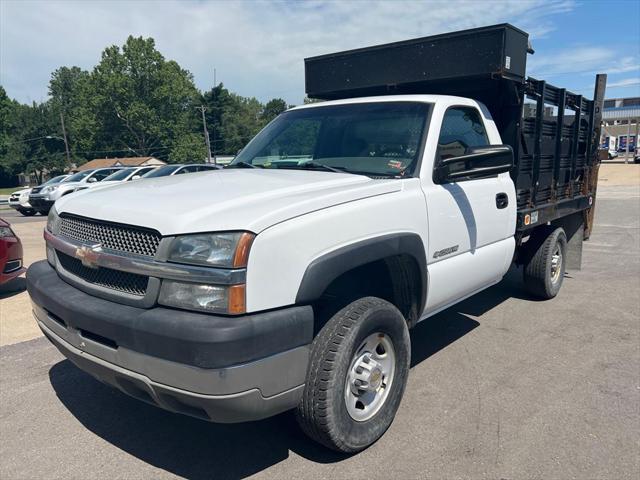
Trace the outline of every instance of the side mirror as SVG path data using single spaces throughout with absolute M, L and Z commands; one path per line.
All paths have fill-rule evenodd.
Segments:
M 135 175 L 129 180 L 136 180 L 141 178 L 141 176 L 139 175 Z
M 87 180 L 87 183 L 93 183 L 97 182 L 97 179 L 94 177 L 92 177 Z
M 434 171 L 434 182 L 439 183 L 443 183 L 488 177 L 510 171 L 514 164 L 514 158 L 511 146 L 507 145 L 492 145 L 494 146 L 472 147 L 467 149 L 464 155 L 447 159 L 441 160 L 439 164 Z

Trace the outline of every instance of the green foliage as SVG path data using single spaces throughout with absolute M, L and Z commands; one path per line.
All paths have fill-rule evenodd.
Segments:
M 167 160 L 171 163 L 200 163 L 207 158 L 207 152 L 205 144 L 203 141 L 201 133 L 189 133 L 179 137 L 174 143 L 168 158 Z
M 287 110 L 287 104 L 283 99 L 279 98 L 275 98 L 266 103 L 263 113 L 263 120 L 267 123 L 269 122 L 282 113 Z
M 35 173 L 37 178 L 41 178 L 42 171 L 61 171 L 65 165 L 64 144 L 59 138 L 55 138 L 56 127 L 51 105 L 47 103 L 28 105 L 22 105 L 8 98 L 4 89 L 0 86 L 0 169 L 3 178 L 14 176 L 20 173 Z M 53 138 L 44 138 L 48 136 Z
M 192 75 L 173 61 L 168 61 L 156 50 L 153 39 L 134 38 L 130 36 L 122 49 L 116 46 L 109 47 L 102 53 L 102 59 L 91 74 L 92 112 L 97 123 L 103 124 L 96 139 L 96 147 L 122 149 L 141 156 L 171 157 L 172 149 L 182 136 L 195 132 L 198 126 L 198 116 L 195 108 L 200 102 L 200 95 L 193 82 Z
M 168 60 L 157 50 L 153 39 L 130 36 L 122 47 L 113 45 L 105 49 L 98 64 L 89 72 L 77 67 L 60 67 L 52 73 L 49 85 L 49 100 L 40 104 L 23 105 L 9 98 L 0 85 L 0 179 L 20 173 L 34 173 L 41 176 L 42 171 L 61 171 L 69 167 L 65 154 L 61 116 L 63 117 L 73 163 L 80 164 L 92 158 L 135 156 L 154 156 L 169 162 L 202 162 L 207 155 L 199 106 L 206 106 L 206 120 L 213 154 L 235 154 L 262 128 L 288 107 L 283 99 L 272 99 L 264 105 L 254 98 L 248 98 L 232 93 L 220 84 L 202 94 L 195 87 L 191 73 L 183 69 L 174 61 Z

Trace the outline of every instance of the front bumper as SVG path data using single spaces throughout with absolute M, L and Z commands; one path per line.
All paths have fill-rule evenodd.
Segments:
M 64 282 L 46 262 L 37 262 L 27 271 L 27 287 L 32 299 L 34 314 L 42 331 L 66 357 L 86 372 L 134 397 L 172 411 L 222 423 L 237 422 L 265 418 L 297 406 L 303 389 L 313 331 L 313 315 L 311 307 L 296 307 L 241 317 L 224 317 L 163 308 L 142 309 L 119 304 L 91 296 Z
M 31 205 L 27 202 L 12 201 L 10 200 L 7 202 L 10 207 L 17 210 L 27 210 L 31 209 Z
M 39 210 L 47 210 L 51 208 L 55 202 L 54 200 L 50 200 L 47 195 L 30 195 L 29 198 L 29 203 L 34 209 Z

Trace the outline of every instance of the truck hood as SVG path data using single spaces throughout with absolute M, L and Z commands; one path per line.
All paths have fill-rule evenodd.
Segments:
M 257 233 L 275 224 L 295 217 L 343 203 L 398 191 L 402 188 L 402 182 L 395 179 L 381 180 L 359 175 L 327 172 L 291 170 L 245 169 L 227 169 L 218 171 L 163 177 L 123 183 L 98 189 L 88 189 L 60 199 L 55 205 L 59 213 L 65 212 L 106 221 L 142 226 L 158 230 L 163 235 L 169 235 L 213 231 L 247 230 Z

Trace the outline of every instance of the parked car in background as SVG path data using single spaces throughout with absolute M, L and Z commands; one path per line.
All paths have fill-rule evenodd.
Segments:
M 218 165 L 208 164 L 172 164 L 170 165 L 166 165 L 144 175 L 144 178 L 152 178 L 191 173 L 214 170 L 221 169 L 222 167 Z
M 50 209 L 44 205 L 46 194 L 42 193 L 46 188 L 60 183 L 71 176 L 69 174 L 65 174 L 54 177 L 40 185 L 31 189 L 28 197 L 30 206 L 37 212 L 46 215 Z
M 103 168 L 81 171 L 71 175 L 59 183 L 43 187 L 39 192 L 38 203 L 38 209 L 41 213 L 46 214 L 57 200 L 63 196 L 70 194 L 87 185 L 102 181 L 112 174 L 123 169 L 123 167 L 110 167 L 108 168 Z
M 0 217 L 0 286 L 27 271 L 23 266 L 23 251 L 21 242 L 17 236 L 10 227 L 10 224 Z
M 27 188 L 12 192 L 8 200 L 8 205 L 16 210 L 25 216 L 32 216 L 36 214 L 36 210 L 33 208 L 29 202 L 29 195 L 31 191 L 31 188 Z
M 78 188 L 77 191 L 84 190 L 88 188 L 100 188 L 125 182 L 139 179 L 144 175 L 157 169 L 159 166 L 145 166 L 143 167 L 127 167 L 113 173 L 100 182 L 89 183 Z

